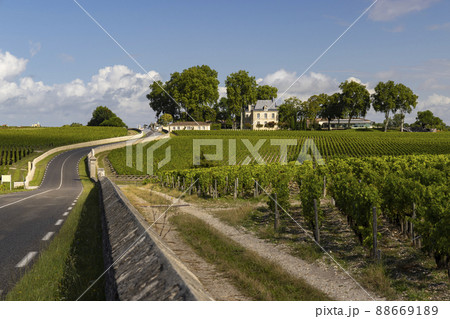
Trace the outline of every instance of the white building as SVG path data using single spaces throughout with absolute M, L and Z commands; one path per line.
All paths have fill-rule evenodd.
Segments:
M 210 123 L 202 122 L 176 122 L 171 124 L 166 128 L 170 132 L 177 130 L 210 130 L 211 125 Z
M 251 125 L 249 128 L 253 130 L 274 130 L 278 129 L 278 120 L 279 120 L 277 107 L 273 100 L 258 100 L 255 105 L 250 105 L 244 110 L 243 115 L 243 119 L 242 123 L 245 129 L 247 123 Z
M 350 120 L 350 128 L 354 129 L 358 129 L 371 128 L 373 127 L 372 122 L 372 121 L 365 119 L 355 118 Z M 330 125 L 331 129 L 344 128 L 348 128 L 348 118 L 346 119 L 334 119 L 330 121 Z M 328 120 L 326 119 L 318 119 L 317 122 L 321 128 L 326 129 L 328 129 Z

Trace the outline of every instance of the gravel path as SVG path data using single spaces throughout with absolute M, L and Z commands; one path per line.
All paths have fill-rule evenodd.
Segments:
M 368 293 L 346 274 L 336 265 L 332 266 L 312 264 L 289 254 L 286 247 L 267 242 L 256 237 L 252 234 L 235 228 L 224 223 L 206 212 L 206 210 L 191 203 L 187 203 L 180 199 L 176 204 L 188 204 L 191 206 L 177 207 L 178 210 L 196 217 L 202 220 L 220 232 L 246 248 L 271 261 L 280 265 L 289 273 L 297 277 L 304 279 L 306 282 L 329 295 L 332 299 L 349 301 L 358 300 L 384 300 L 370 292 Z M 174 202 L 177 198 L 152 190 L 151 191 L 158 195 Z
M 237 289 L 233 285 L 224 273 L 220 272 L 213 264 L 207 262 L 196 253 L 181 237 L 175 227 L 168 231 L 163 231 L 164 238 L 161 239 L 169 249 L 173 251 L 180 261 L 198 278 L 206 292 L 212 299 L 220 301 L 247 301 L 251 300 Z M 147 201 L 130 191 L 128 186 L 120 186 L 126 196 L 150 224 L 153 222 L 153 218 L 151 208 L 142 206 L 149 205 Z M 155 235 L 159 234 L 160 228 L 155 231 Z

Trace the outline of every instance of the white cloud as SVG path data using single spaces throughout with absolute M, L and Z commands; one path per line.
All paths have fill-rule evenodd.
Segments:
M 14 78 L 19 75 L 25 70 L 28 60 L 26 59 L 16 57 L 7 51 L 3 54 L 0 50 L 0 80 L 9 80 Z
M 149 86 L 152 82 L 152 77 L 157 80 L 161 78 L 157 72 L 151 71 L 148 75 L 134 72 L 127 67 L 122 65 L 109 66 L 101 69 L 86 83 L 79 79 L 66 83 L 47 85 L 40 81 L 35 81 L 29 77 L 16 78 L 25 70 L 27 60 L 16 58 L 8 52 L 4 54 L 0 53 L 0 114 L 2 114 L 2 122 L 6 120 L 14 122 L 5 124 L 27 125 L 38 121 L 46 125 L 60 125 L 75 122 L 85 123 L 90 119 L 92 110 L 99 105 L 106 105 L 120 117 L 130 126 L 147 123 L 153 120 L 154 112 L 150 109 L 146 95 L 149 91 Z
M 352 82 L 352 81 L 361 84 L 363 84 L 366 88 L 370 94 L 376 93 L 375 92 L 375 91 L 373 87 L 372 88 L 370 82 L 363 83 L 361 79 L 353 77 L 349 77 L 348 79 L 347 77 L 347 81 Z
M 418 12 L 426 9 L 433 4 L 438 2 L 441 0 L 378 0 L 370 12 L 369 17 L 371 20 L 378 21 L 386 21 L 393 20 L 398 17 L 414 12 Z
M 450 97 L 443 96 L 443 95 L 434 94 L 430 96 L 424 101 L 422 103 L 425 107 L 428 106 L 441 106 L 445 105 L 446 106 L 450 109 Z
M 289 72 L 283 69 L 281 69 L 273 73 L 266 75 L 260 85 L 270 85 L 278 88 L 278 96 L 280 97 L 287 90 L 282 99 L 293 96 L 296 96 L 303 100 L 307 99 L 314 94 L 327 93 L 333 93 L 339 90 L 339 85 L 338 81 L 324 74 L 312 72 L 303 76 L 297 81 L 298 76 L 296 72 Z
M 422 100 L 419 98 L 418 106 L 417 104 L 416 111 L 431 110 L 435 116 L 437 116 L 444 120 L 448 125 L 448 118 L 450 111 L 450 97 L 449 97 L 443 95 L 433 94 Z
M 31 57 L 35 56 L 41 49 L 41 43 L 39 42 L 34 43 L 33 41 L 29 41 L 29 43 L 30 49 L 29 49 Z
M 219 94 L 219 99 L 223 97 L 227 97 L 227 91 L 226 87 L 219 86 L 218 88 Z

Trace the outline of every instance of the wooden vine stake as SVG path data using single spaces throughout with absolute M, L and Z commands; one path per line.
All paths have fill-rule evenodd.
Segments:
M 325 198 L 327 193 L 326 188 L 326 176 L 324 176 L 323 179 L 323 197 Z
M 235 179 L 234 195 L 234 199 L 236 200 L 237 198 L 238 182 L 238 178 Z
M 317 201 L 318 200 L 314 199 L 314 204 L 315 222 L 315 239 L 317 243 L 320 243 L 320 238 L 319 225 L 318 212 L 317 205 Z
M 377 241 L 377 211 L 376 207 L 373 207 L 373 246 L 373 255 L 376 260 L 378 260 Z
M 416 243 L 414 229 L 413 223 L 411 220 L 410 225 L 410 233 L 412 240 L 414 246 L 416 246 Z M 415 203 L 413 203 L 413 208 L 412 219 L 414 220 L 416 217 L 416 212 Z
M 274 230 L 277 232 L 279 228 L 279 215 L 278 208 L 277 195 L 278 194 L 274 193 L 274 202 L 275 206 L 274 212 L 275 216 L 274 221 Z
M 217 183 L 217 179 L 215 179 L 214 182 L 214 198 L 218 198 Z

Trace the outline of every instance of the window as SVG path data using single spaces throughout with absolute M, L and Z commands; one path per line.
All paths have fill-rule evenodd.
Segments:
M 276 118 L 275 117 L 275 113 L 272 113 L 272 119 Z
M 260 113 L 257 113 L 257 117 L 259 120 L 260 116 Z
M 264 116 L 265 119 L 267 119 L 267 113 L 265 113 Z

